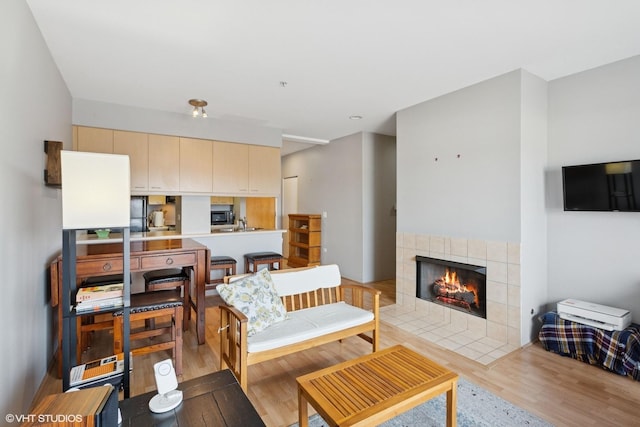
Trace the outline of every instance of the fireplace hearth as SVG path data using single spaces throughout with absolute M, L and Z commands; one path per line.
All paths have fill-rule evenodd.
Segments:
M 416 256 L 416 297 L 476 316 L 486 319 L 486 267 L 420 256 Z

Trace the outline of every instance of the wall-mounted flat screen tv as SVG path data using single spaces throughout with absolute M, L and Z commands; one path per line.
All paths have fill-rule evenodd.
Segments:
M 640 160 L 625 161 L 593 164 L 569 166 L 562 167 L 563 183 L 564 211 L 640 211 Z

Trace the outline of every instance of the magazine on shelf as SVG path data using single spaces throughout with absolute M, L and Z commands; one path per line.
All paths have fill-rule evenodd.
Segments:
M 70 387 L 88 386 L 99 382 L 107 378 L 121 376 L 124 370 L 124 360 L 123 353 L 95 360 L 73 367 L 70 372 Z M 133 358 L 130 353 L 130 372 L 133 368 Z
M 93 300 L 80 302 L 76 304 L 76 312 L 95 311 L 107 309 L 112 308 L 123 307 L 123 296 L 118 297 L 101 300 L 91 301 Z
M 111 284 L 96 286 L 85 287 L 79 288 L 76 297 L 76 302 L 103 300 L 123 296 L 123 283 L 114 283 L 116 284 Z

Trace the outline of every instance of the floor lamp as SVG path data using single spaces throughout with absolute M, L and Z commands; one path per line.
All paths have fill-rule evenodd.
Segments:
M 62 222 L 63 240 L 62 244 L 63 294 L 62 302 L 63 316 L 62 364 L 63 378 L 63 392 L 70 388 L 69 374 L 72 366 L 79 362 L 75 360 L 76 336 L 76 317 L 72 306 L 75 301 L 76 287 L 76 231 L 91 229 L 122 229 L 123 259 L 124 353 L 123 383 L 125 398 L 129 397 L 129 318 L 130 296 L 130 175 L 129 156 L 122 155 L 68 151 L 62 150 L 61 155 L 62 212 Z

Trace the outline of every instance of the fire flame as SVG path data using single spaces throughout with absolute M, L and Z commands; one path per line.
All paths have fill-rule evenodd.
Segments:
M 447 270 L 443 279 L 446 284 L 454 285 L 456 287 L 460 288 L 461 286 L 456 272 Z
M 448 292 L 452 293 L 461 292 L 472 292 L 475 297 L 475 303 L 477 307 L 480 304 L 477 286 L 473 284 L 461 284 L 456 272 L 451 270 L 447 269 L 444 276 L 441 279 L 445 286 Z

